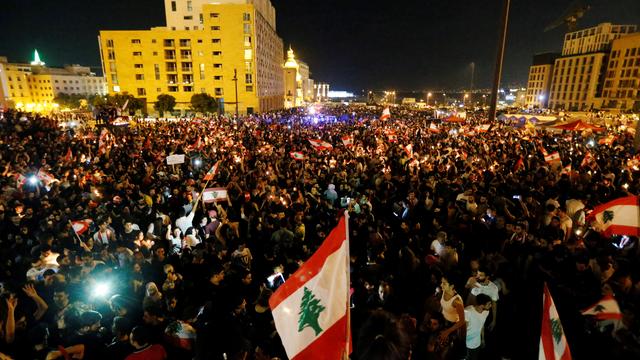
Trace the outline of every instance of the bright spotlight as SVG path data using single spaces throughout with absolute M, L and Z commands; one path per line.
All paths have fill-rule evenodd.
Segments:
M 109 284 L 104 282 L 98 282 L 94 287 L 92 293 L 93 297 L 98 297 L 103 298 L 109 295 L 111 289 L 110 288 Z
M 199 167 L 202 165 L 202 160 L 200 158 L 196 158 L 194 161 L 194 166 Z
M 316 114 L 316 110 L 315 107 L 311 106 L 308 109 L 308 113 L 312 115 Z
M 28 179 L 29 184 L 32 185 L 36 185 L 38 182 L 38 178 L 35 176 L 30 176 Z

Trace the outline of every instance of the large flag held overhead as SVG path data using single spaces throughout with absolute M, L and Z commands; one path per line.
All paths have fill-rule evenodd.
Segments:
M 350 297 L 348 222 L 347 216 L 343 216 L 319 248 L 271 297 L 269 301 L 276 327 L 288 356 L 291 360 L 310 359 L 324 359 L 331 360 L 344 359 L 351 352 L 349 295 Z
M 593 154 L 592 156 L 591 152 L 587 152 L 581 163 L 581 167 L 587 166 L 591 164 L 591 163 L 594 159 L 593 158 Z
M 381 116 L 380 119 L 381 120 L 386 120 L 390 118 L 390 111 L 388 107 L 386 107 L 383 111 Z
M 77 235 L 81 235 L 87 231 L 90 227 L 93 220 L 89 219 L 83 219 L 85 220 L 72 221 L 72 227 L 74 231 Z
M 290 157 L 295 160 L 303 160 L 307 159 L 307 158 L 303 152 L 290 152 Z
M 558 152 L 557 151 L 544 156 L 545 157 L 545 162 L 549 163 L 550 164 L 561 162 L 560 156 Z
M 546 283 L 544 286 L 543 300 L 542 323 L 539 350 L 539 360 L 571 360 L 571 354 L 559 317 L 557 310 Z
M 308 139 L 309 143 L 317 150 L 321 151 L 322 150 L 332 150 L 333 148 L 333 146 L 329 143 L 325 141 L 312 139 Z
M 433 133 L 440 133 L 441 130 L 433 123 L 431 123 L 429 127 L 429 131 Z
M 205 175 L 204 178 L 205 181 L 209 181 L 214 179 L 218 171 L 220 161 L 217 161 L 212 167 Z
M 598 206 L 588 215 L 587 219 L 596 230 L 601 232 L 605 236 L 617 235 L 640 236 L 639 208 L 638 203 L 639 199 L 638 196 L 628 196 L 630 197 L 619 198 Z

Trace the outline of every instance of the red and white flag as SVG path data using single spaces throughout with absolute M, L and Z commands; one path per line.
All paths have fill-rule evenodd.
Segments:
M 616 300 L 612 295 L 605 295 L 602 299 L 595 304 L 585 310 L 581 311 L 582 315 L 589 315 L 593 317 L 598 320 L 617 320 L 622 319 L 622 316 L 620 308 Z
M 478 132 L 487 132 L 489 129 L 491 125 L 492 124 L 482 124 L 484 125 L 479 125 L 474 129 Z
M 517 161 L 514 167 L 514 168 L 513 172 L 517 173 L 520 170 L 524 168 L 524 160 L 521 156 Z
M 571 360 L 571 354 L 560 320 L 557 310 L 546 283 L 544 285 L 543 300 L 542 323 L 539 350 L 539 360 Z
M 192 150 L 199 150 L 204 147 L 204 145 L 200 136 L 199 135 L 196 141 L 191 147 Z
M 436 123 L 431 123 L 429 127 L 429 131 L 433 133 L 439 133 L 442 131 L 434 124 Z
M 227 192 L 226 188 L 208 188 L 203 191 L 202 196 L 202 200 L 206 203 L 217 201 L 220 201 L 227 200 L 228 196 L 228 192 Z
M 15 175 L 16 183 L 16 187 L 20 189 L 21 188 L 24 186 L 27 181 L 27 177 L 22 174 L 17 174 Z
M 408 157 L 412 157 L 413 155 L 413 148 L 412 144 L 409 144 L 403 147 L 403 148 Z
M 70 147 L 68 147 L 67 151 L 63 159 L 63 161 L 67 163 L 72 161 L 73 157 L 72 152 Z
M 612 145 L 613 142 L 616 138 L 616 136 L 612 134 L 606 137 L 599 139 L 598 144 L 603 145 Z
M 550 164 L 554 163 L 561 162 L 560 156 L 558 152 L 557 151 L 550 154 L 546 155 L 545 156 L 545 162 L 549 163 Z
M 571 175 L 572 170 L 572 166 L 571 163 L 570 163 L 562 169 L 561 174 L 566 174 Z
M 87 231 L 90 227 L 93 220 L 89 219 L 83 219 L 85 220 L 72 221 L 72 228 L 77 235 L 81 235 Z
M 593 155 L 590 153 L 592 152 L 587 152 L 581 163 L 581 167 L 587 166 L 590 165 L 593 160 Z
M 354 145 L 354 140 L 353 136 L 349 135 L 344 135 L 346 136 L 342 136 L 341 139 L 345 147 L 350 147 Z
M 293 360 L 308 359 L 345 359 L 351 351 L 350 326 L 350 311 L 349 300 L 350 294 L 348 220 L 346 214 L 340 220 L 336 228 L 334 228 L 316 252 L 292 275 L 277 290 L 268 301 L 280 336 L 288 357 Z
M 98 153 L 101 154 L 105 154 L 107 150 L 107 142 L 109 131 L 105 128 L 103 128 L 99 137 L 98 145 Z
M 392 130 L 387 132 L 388 141 L 391 142 L 397 142 L 397 137 L 396 132 Z
M 49 186 L 51 183 L 59 181 L 58 179 L 57 179 L 52 175 L 45 171 L 41 169 L 40 169 L 37 174 L 37 178 L 41 181 L 42 181 L 45 186 Z
M 604 204 L 595 207 L 593 211 L 587 216 L 587 221 L 591 223 L 592 227 L 606 236 L 617 235 L 640 236 L 640 228 L 639 213 L 640 209 L 638 205 L 639 200 L 638 196 L 630 196 L 616 199 Z
M 307 159 L 307 158 L 303 152 L 290 152 L 290 157 L 295 160 L 303 160 Z
M 217 161 L 212 167 L 205 175 L 204 178 L 205 181 L 208 181 L 213 180 L 217 173 L 219 168 L 219 165 L 220 161 Z
M 319 151 L 324 150 L 332 150 L 333 146 L 329 143 L 325 141 L 319 140 L 310 139 L 308 140 L 314 149 L 315 149 Z
M 386 107 L 383 111 L 381 116 L 380 119 L 381 120 L 386 120 L 390 118 L 390 111 L 388 107 Z

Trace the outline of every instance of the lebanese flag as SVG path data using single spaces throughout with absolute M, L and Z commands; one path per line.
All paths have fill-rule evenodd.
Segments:
M 612 295 L 605 295 L 600 301 L 585 310 L 581 311 L 582 315 L 589 315 L 594 316 L 595 319 L 600 320 L 610 320 L 612 319 L 617 320 L 622 319 L 622 315 L 618 303 Z
M 409 144 L 403 147 L 403 148 L 405 152 L 408 156 L 408 157 L 412 157 L 413 155 L 413 149 L 412 144 Z
M 581 167 L 583 167 L 589 165 L 590 165 L 593 160 L 593 154 L 592 156 L 591 152 L 587 152 L 581 163 Z
M 22 188 L 25 184 L 27 181 L 27 177 L 22 174 L 17 174 L 15 175 L 16 183 L 16 187 L 18 188 Z
M 288 357 L 293 360 L 308 359 L 345 359 L 351 351 L 350 309 L 349 302 L 350 291 L 349 262 L 348 219 L 346 214 L 340 220 L 336 228 L 334 228 L 315 253 L 292 275 L 277 290 L 269 300 L 276 328 L 280 336 Z
M 346 136 L 342 136 L 341 139 L 345 147 L 350 147 L 354 145 L 354 140 L 353 136 L 349 135 L 344 135 Z
M 77 235 L 81 235 L 87 231 L 90 227 L 93 220 L 89 219 L 83 219 L 85 220 L 72 221 L 72 227 L 74 231 Z
M 208 188 L 204 190 L 202 194 L 202 198 L 203 202 L 207 203 L 224 200 L 227 200 L 228 196 L 228 192 L 227 192 L 226 188 Z
M 101 154 L 105 154 L 107 150 L 107 144 L 106 142 L 108 137 L 109 131 L 105 128 L 103 128 L 99 137 L 98 145 L 98 153 Z
M 290 157 L 295 160 L 303 160 L 307 159 L 303 152 L 290 152 Z
M 63 161 L 67 163 L 71 161 L 73 157 L 72 152 L 70 147 L 68 147 L 68 149 L 64 157 Z
M 560 156 L 558 152 L 557 151 L 550 154 L 546 155 L 545 156 L 545 162 L 549 163 L 550 164 L 558 162 L 561 162 Z
M 390 118 L 390 111 L 388 107 L 386 107 L 383 111 L 381 116 L 380 119 L 381 120 L 386 120 Z
M 329 143 L 321 140 L 317 140 L 309 139 L 309 142 L 314 148 L 315 149 L 319 151 L 324 150 L 332 150 L 333 148 L 333 146 Z
M 440 133 L 440 129 L 434 124 L 436 123 L 431 123 L 429 127 L 429 131 L 433 133 Z
M 491 125 L 492 124 L 482 124 L 484 125 L 479 125 L 474 129 L 478 132 L 487 132 L 489 129 Z
M 41 169 L 40 169 L 37 174 L 36 176 L 46 185 L 44 186 L 49 186 L 50 184 L 59 180 L 57 179 L 53 176 L 45 171 Z
M 516 163 L 514 167 L 514 168 L 513 172 L 516 173 L 523 168 L 524 168 L 524 161 L 522 157 L 520 157 Z
M 612 145 L 613 142 L 616 138 L 617 137 L 612 134 L 608 136 L 600 139 L 599 138 L 598 144 L 603 145 Z
M 204 145 L 202 144 L 202 140 L 200 136 L 199 136 L 196 141 L 191 147 L 194 150 L 200 150 Z
M 539 360 L 571 360 L 571 354 L 559 317 L 557 310 L 546 283 L 544 285 L 543 302 L 542 323 L 539 350 Z
M 563 168 L 561 172 L 561 174 L 568 174 L 570 175 L 572 171 L 572 166 L 573 165 L 569 164 Z
M 587 216 L 587 220 L 594 228 L 605 236 L 610 236 L 614 234 L 619 235 L 640 236 L 640 226 L 639 215 L 638 196 L 630 196 L 616 199 L 604 204 L 595 207 L 593 211 Z
M 396 131 L 388 131 L 387 133 L 388 141 L 391 142 L 397 142 L 397 136 L 395 132 Z
M 213 180 L 217 173 L 219 168 L 219 165 L 220 161 L 217 161 L 212 167 L 205 175 L 204 178 L 205 181 L 208 181 Z

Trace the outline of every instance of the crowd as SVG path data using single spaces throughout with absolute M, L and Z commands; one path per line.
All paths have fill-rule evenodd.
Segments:
M 381 110 L 362 107 L 323 108 L 321 117 L 297 110 L 238 118 L 217 117 L 174 121 L 139 122 L 120 127 L 63 127 L 53 118 L 7 111 L 0 116 L 0 282 L 0 359 L 286 359 L 267 301 L 274 290 L 308 258 L 337 223 L 345 208 L 350 215 L 353 359 L 533 359 L 538 357 L 543 283 L 547 284 L 554 298 L 574 358 L 638 358 L 640 354 L 640 275 L 638 238 L 604 237 L 590 228 L 585 216 L 593 206 L 640 191 L 640 178 L 631 135 L 612 127 L 617 136 L 611 145 L 598 145 L 592 133 L 552 132 L 502 123 L 482 128 L 483 114 L 469 115 L 465 123 L 445 123 L 417 110 L 395 109 L 390 120 L 378 120 Z M 605 325 L 579 312 L 607 294 L 615 295 L 623 320 Z M 226 188 L 226 197 L 207 203 L 198 195 L 207 182 L 209 188 Z M 558 151 L 563 167 L 545 162 L 543 151 Z M 185 163 L 166 166 L 167 155 L 186 154 Z M 308 141 L 318 139 L 334 145 L 332 149 L 316 148 Z M 218 171 L 210 182 L 203 178 L 216 162 Z

